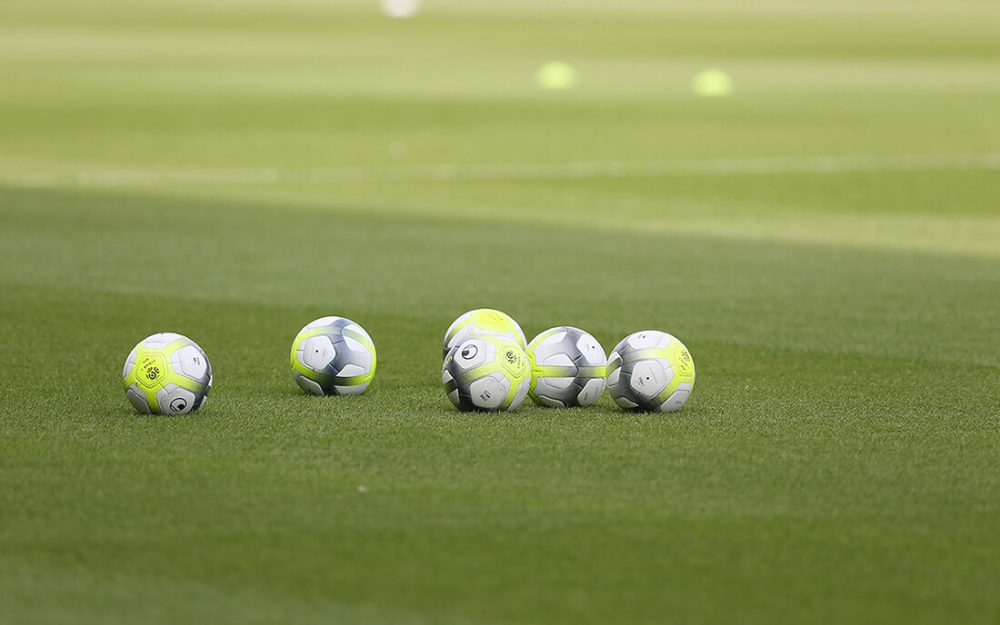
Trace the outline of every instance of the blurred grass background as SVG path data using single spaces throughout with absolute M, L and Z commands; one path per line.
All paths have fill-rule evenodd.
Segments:
M 1000 12 L 993 2 L 568 2 L 427 2 L 413 20 L 388 20 L 372 2 L 15 1 L 0 9 L 0 622 L 663 622 L 994 622 L 998 617 L 1000 395 L 1000 171 Z M 700 378 L 689 406 L 672 417 L 622 414 L 606 395 L 593 410 L 561 412 L 527 407 L 507 416 L 454 413 L 438 385 L 440 338 L 455 315 L 484 304 L 511 312 L 530 335 L 564 322 L 592 331 L 608 349 L 629 332 L 653 326 L 676 334 L 692 349 Z M 137 418 L 125 400 L 118 376 L 128 349 L 150 332 L 182 331 L 204 346 L 216 370 L 216 389 L 202 413 L 185 419 Z M 302 324 L 327 313 L 349 316 L 369 329 L 379 350 L 379 376 L 364 398 L 326 401 L 302 397 L 286 369 L 287 347 Z M 556 59 L 576 67 L 578 82 L 566 92 L 539 89 L 536 70 Z M 727 71 L 736 88 L 728 98 L 698 98 L 690 85 L 700 70 Z M 652 162 L 671 165 L 655 176 L 634 173 Z M 633 164 L 628 176 L 607 175 L 612 163 Z

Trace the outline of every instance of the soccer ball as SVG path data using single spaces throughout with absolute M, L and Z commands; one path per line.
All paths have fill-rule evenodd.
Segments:
M 375 348 L 371 337 L 360 325 L 346 318 L 330 316 L 318 319 L 305 326 L 294 339 L 291 349 L 290 360 L 293 376 L 298 385 L 306 392 L 313 395 L 358 395 L 365 391 L 374 376 L 377 361 Z
M 205 353 L 195 342 L 179 334 L 171 333 L 159 333 L 148 337 L 136 345 L 127 357 L 123 372 L 126 397 L 140 414 L 179 415 L 196 411 L 203 405 L 212 386 L 213 376 L 210 363 Z
M 442 371 L 442 382 L 446 393 L 453 404 L 461 411 L 512 411 L 522 403 L 528 392 L 531 381 L 530 367 L 527 356 L 518 344 L 505 338 L 482 334 L 477 334 L 468 337 L 454 345 L 445 358 Z
M 657 331 L 642 331 L 630 335 L 621 341 L 613 350 L 608 365 L 608 388 L 616 403 L 622 408 L 651 411 L 674 412 L 680 410 L 691 394 L 695 380 L 695 369 L 692 357 L 686 347 L 675 336 Z
M 517 322 L 508 315 L 500 311 L 491 309 L 477 309 L 465 313 L 457 318 L 447 330 L 443 344 L 443 356 L 447 356 L 451 348 L 471 334 L 487 334 L 509 339 L 519 345 L 523 351 L 526 347 L 526 337 Z
M 563 326 L 549 329 L 536 336 L 528 346 L 527 353 L 532 370 L 532 381 L 529 395 L 536 404 L 554 407 L 591 406 L 603 393 L 606 386 L 606 354 L 603 348 L 593 336 L 578 328 Z

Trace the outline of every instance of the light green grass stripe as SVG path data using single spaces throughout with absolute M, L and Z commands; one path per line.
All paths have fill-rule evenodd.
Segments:
M 35 171 L 4 174 L 2 179 L 12 185 L 25 187 L 50 186 L 86 187 L 167 187 L 181 185 L 259 185 L 383 181 L 516 180 L 609 178 L 716 177 L 885 172 L 958 171 L 1000 171 L 1000 152 L 956 154 L 866 154 L 723 158 L 698 160 L 632 161 L 484 164 L 464 164 L 450 163 L 404 166 L 349 166 L 307 169 L 235 168 L 81 170 L 72 174 L 48 171 Z

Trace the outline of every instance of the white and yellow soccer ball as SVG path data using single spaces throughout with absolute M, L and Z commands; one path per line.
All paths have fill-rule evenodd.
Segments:
M 624 409 L 667 412 L 675 412 L 681 409 L 690 396 L 695 382 L 695 366 L 689 351 L 677 338 L 664 332 L 647 330 L 629 335 L 614 348 L 608 363 L 608 388 L 615 402 Z
M 367 389 L 375 374 L 377 359 L 375 347 L 370 335 L 358 324 L 344 317 L 331 316 L 318 319 L 306 325 L 293 340 L 290 357 L 293 378 L 302 389 L 311 395 L 359 395 Z
M 517 343 L 505 338 L 484 334 L 477 334 L 466 337 L 453 346 L 446 356 L 442 370 L 442 383 L 449 400 L 461 411 L 513 411 L 520 405 L 528 394 L 531 381 L 530 367 L 527 356 Z
M 532 379 L 529 395 L 536 404 L 553 407 L 586 407 L 595 403 L 605 390 L 607 357 L 603 348 L 593 336 L 577 327 L 561 326 L 549 329 L 536 336 L 527 347 L 527 353 L 532 372 Z
M 129 401 L 140 414 L 179 415 L 196 411 L 204 404 L 213 383 L 212 368 L 205 352 L 191 339 L 176 333 L 160 333 L 149 336 L 138 343 L 128 356 L 123 371 L 123 377 L 126 395 Z
M 465 313 L 458 317 L 450 326 L 445 335 L 443 345 L 443 356 L 446 357 L 452 347 L 472 334 L 487 334 L 508 339 L 518 344 L 523 351 L 526 347 L 526 338 L 521 328 L 515 320 L 505 313 L 492 309 L 477 309 Z

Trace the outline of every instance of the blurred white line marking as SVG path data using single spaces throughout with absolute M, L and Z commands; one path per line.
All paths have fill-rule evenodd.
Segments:
M 47 188 L 56 186 L 58 181 L 56 177 L 52 174 L 30 173 L 24 174 L 0 175 L 0 183 L 7 182 L 13 186 L 23 188 Z
M 500 164 L 449 164 L 418 166 L 350 166 L 304 169 L 252 168 L 220 168 L 165 170 L 91 170 L 69 175 L 52 173 L 0 173 L 0 183 L 20 187 L 134 187 L 208 185 L 262 185 L 288 183 L 399 181 L 509 180 L 670 177 L 675 176 L 745 176 L 786 174 L 1000 170 L 1000 153 L 981 154 L 901 155 L 865 155 L 739 158 L 634 162 L 599 162 Z

